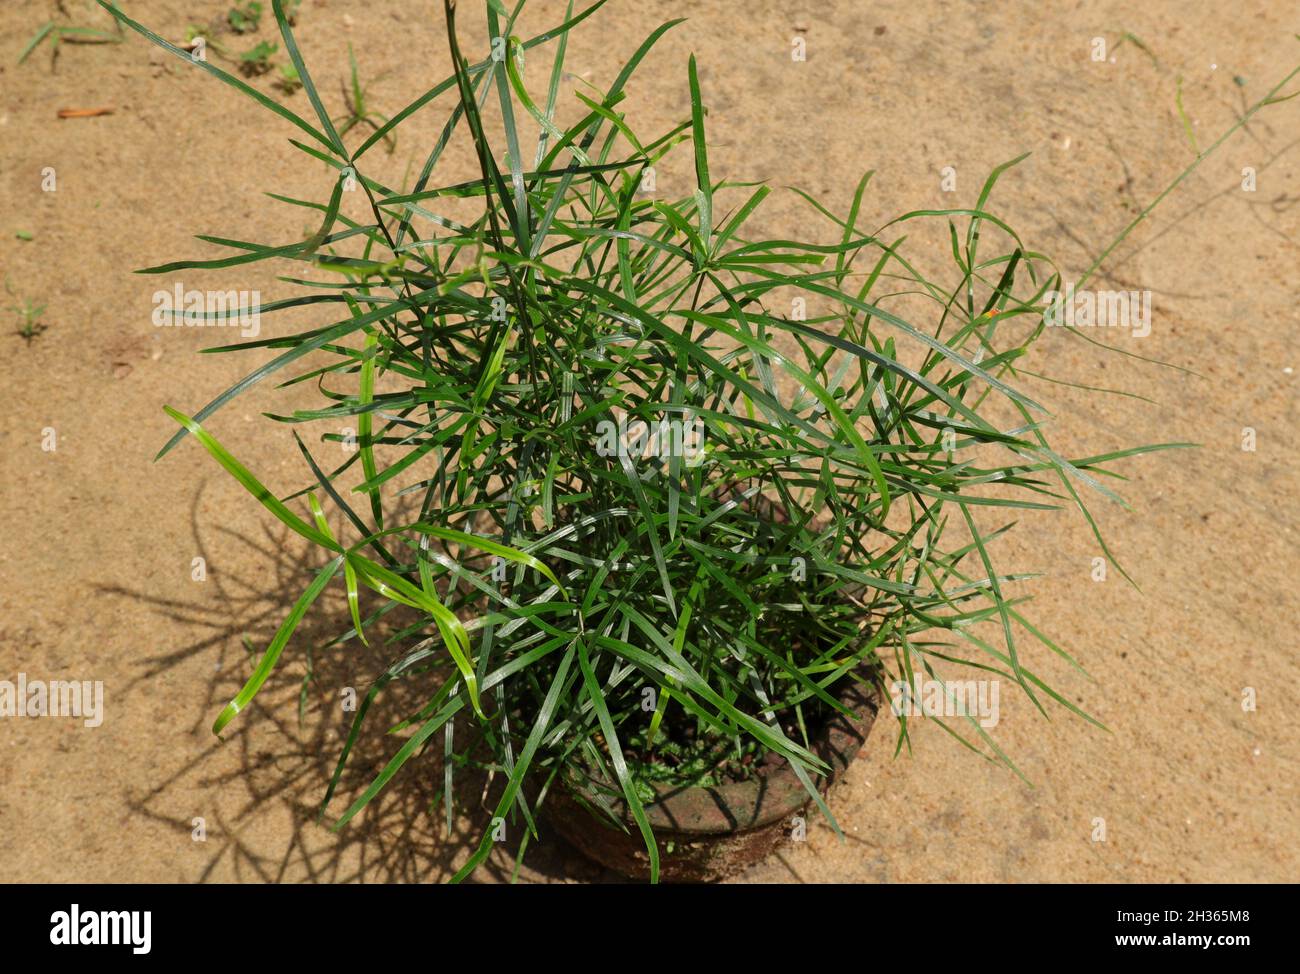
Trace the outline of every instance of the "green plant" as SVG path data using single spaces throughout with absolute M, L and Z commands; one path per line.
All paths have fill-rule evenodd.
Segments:
M 19 317 L 21 323 L 16 333 L 29 344 L 48 327 L 39 321 L 48 305 L 34 305 L 31 300 L 23 298 L 20 304 L 11 305 L 9 309 Z M 17 297 L 6 277 L 5 284 L 6 292 L 12 297 Z
M 278 46 L 275 42 L 261 41 L 248 50 L 239 54 L 238 61 L 241 72 L 246 76 L 251 77 L 259 76 L 269 71 L 272 66 L 270 58 L 277 52 Z
M 255 32 L 258 28 L 263 9 L 261 3 L 256 0 L 241 5 L 233 7 L 228 11 L 227 20 L 232 31 L 239 34 Z
M 288 65 L 280 65 L 278 69 L 279 76 L 274 83 L 285 94 L 293 94 L 303 86 L 297 70 L 293 65 Z
M 986 526 L 990 515 L 1074 505 L 1098 531 L 1079 488 L 1113 499 L 1110 463 L 1176 443 L 1069 459 L 1050 448 L 1043 406 L 1021 388 L 1059 272 L 989 208 L 992 190 L 1014 160 L 992 171 L 973 206 L 907 213 L 870 232 L 859 226 L 868 173 L 841 216 L 806 192 L 795 191 L 830 227 L 829 243 L 759 238 L 748 228 L 769 187 L 714 179 L 709 167 L 704 101 L 693 57 L 687 68 L 691 116 L 651 139 L 638 135 L 620 110 L 629 77 L 674 20 L 648 36 L 602 96 L 577 93 L 576 118 L 557 122 L 567 37 L 601 2 L 524 41 L 512 36 L 517 13 L 487 4 L 488 37 L 509 40 L 476 64 L 463 56 L 451 1 L 445 11 L 454 72 L 351 148 L 336 127 L 311 80 L 278 0 L 272 10 L 316 117 L 309 121 L 210 64 L 198 66 L 249 95 L 309 136 L 293 145 L 339 174 L 325 203 L 276 198 L 319 214 L 319 229 L 305 240 L 272 247 L 203 236 L 234 254 L 149 267 L 150 274 L 280 259 L 300 265 L 307 292 L 261 308 L 338 307 L 315 328 L 215 350 L 274 350 L 275 356 L 191 416 L 166 408 L 181 427 L 158 456 L 191 435 L 277 518 L 327 557 L 213 730 L 219 733 L 256 698 L 313 602 L 341 578 L 352 626 L 313 652 L 383 653 L 387 668 L 362 701 L 321 806 L 323 815 L 373 703 L 396 680 L 422 687 L 424 703 L 392 730 L 406 736 L 387 765 L 334 823 L 350 822 L 407 762 L 442 738 L 448 827 L 457 769 L 480 768 L 500 782 L 492 815 L 523 822 L 522 857 L 548 790 L 572 776 L 607 783 L 625 799 L 658 866 L 644 806 L 648 781 L 712 781 L 735 755 L 776 755 L 789 761 L 829 821 L 835 821 L 813 785 L 823 765 L 809 750 L 817 721 L 839 706 L 831 693 L 843 679 L 890 681 L 970 669 L 1014 683 L 1040 711 L 1053 703 L 1097 723 L 1038 677 L 1019 631 L 1046 652 L 1078 664 L 1031 621 L 1010 586 L 1024 577 L 995 566 L 995 543 L 1015 522 Z M 242 466 L 205 427 L 207 420 L 255 383 L 292 368 L 323 391 L 322 407 L 272 418 L 288 425 L 355 423 L 357 451 L 331 465 L 294 433 L 312 483 L 282 499 Z M 411 192 L 397 192 L 360 170 L 365 154 L 417 111 L 447 93 L 454 107 Z M 682 143 L 693 153 L 695 185 L 672 200 L 649 195 L 649 173 Z M 481 171 L 477 178 L 435 187 L 431 177 L 450 138 L 469 138 Z M 528 92 L 519 56 L 550 43 L 554 53 L 544 98 Z M 974 717 L 949 731 L 985 757 L 1015 767 Z M 951 245 L 933 252 L 905 246 L 907 235 L 937 221 Z M 493 847 L 490 829 L 455 878 L 475 869 Z M 489 133 L 479 98 L 496 96 L 500 131 Z M 1151 204 L 1099 256 L 1084 281 L 1155 205 Z M 343 212 L 349 182 L 359 187 L 360 213 Z M 114 8 L 121 23 L 185 56 Z M 899 747 L 908 742 L 908 716 L 899 716 Z
M 359 125 L 368 126 L 372 132 L 381 133 L 390 154 L 396 149 L 396 136 L 386 116 L 370 111 L 366 105 L 366 88 L 360 84 L 357 62 L 352 47 L 349 42 L 350 86 L 343 84 L 343 92 L 344 100 L 347 107 L 347 113 L 335 119 L 335 123 L 342 123 L 337 131 L 340 138 Z
M 123 39 L 119 28 L 112 32 L 74 25 L 61 25 L 54 21 L 49 21 L 42 25 L 24 47 L 20 54 L 17 63 L 21 65 L 41 43 L 48 40 L 50 45 L 51 65 L 57 59 L 61 45 L 65 43 L 86 43 L 90 44 L 121 43 Z

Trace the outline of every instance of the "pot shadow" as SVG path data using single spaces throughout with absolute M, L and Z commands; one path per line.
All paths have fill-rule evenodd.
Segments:
M 163 825 L 201 852 L 201 863 L 184 865 L 186 882 L 433 882 L 449 880 L 491 825 L 491 810 L 504 785 L 503 779 L 469 767 L 455 770 L 451 831 L 442 799 L 444 769 L 441 733 L 402 767 L 365 809 L 336 832 L 329 827 L 370 784 L 401 745 L 399 737 L 384 732 L 412 714 L 440 687 L 441 675 L 431 672 L 392 682 L 374 698 L 323 819 L 320 809 L 355 714 L 375 678 L 414 644 L 385 645 L 383 640 L 418 618 L 399 609 L 389 613 L 380 629 L 368 632 L 369 648 L 354 638 L 336 642 L 352 628 L 342 582 L 332 583 L 307 613 L 255 700 L 215 738 L 209 723 L 241 688 L 324 557 L 276 521 L 254 538 L 222 525 L 200 526 L 201 483 L 191 505 L 191 531 L 198 555 L 212 565 L 205 531 L 221 536 L 222 558 L 194 599 L 176 599 L 120 585 L 97 585 L 100 595 L 146 604 L 171 629 L 195 634 L 188 643 L 142 661 L 121 695 L 129 701 L 134 690 L 182 679 L 186 701 L 194 699 L 193 675 L 202 672 L 203 694 L 187 730 L 199 748 L 182 765 L 149 772 L 144 788 L 127 788 L 124 798 L 131 811 Z M 541 838 L 531 840 L 517 878 L 524 882 L 618 882 L 620 877 L 596 865 L 540 825 Z M 515 871 L 515 852 L 524 827 L 521 819 L 506 822 L 507 837 L 467 882 L 510 882 Z M 459 720 L 452 734 L 460 741 L 474 728 Z M 199 818 L 206 834 L 201 843 L 195 837 Z M 231 547 L 244 549 L 237 559 L 230 556 Z

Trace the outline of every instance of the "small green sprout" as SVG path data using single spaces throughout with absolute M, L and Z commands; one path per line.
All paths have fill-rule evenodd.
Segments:
M 21 323 L 16 333 L 29 344 L 36 337 L 48 327 L 38 321 L 48 305 L 34 305 L 30 299 L 21 299 L 21 303 L 8 306 L 10 310 L 15 312 L 19 318 Z M 6 277 L 5 284 L 5 290 L 12 297 L 18 298 Z
M 302 87 L 301 78 L 296 67 L 291 64 L 285 64 L 278 67 L 279 76 L 273 84 L 288 96 L 292 94 Z
M 19 65 L 23 64 L 32 53 L 42 42 L 49 41 L 51 50 L 51 66 L 56 61 L 61 44 L 65 42 L 93 44 L 110 43 L 122 43 L 121 26 L 115 23 L 115 30 L 111 32 L 87 27 L 59 24 L 54 21 L 49 21 L 42 25 L 24 47 L 17 61 Z
M 273 42 L 263 41 L 239 55 L 238 60 L 241 72 L 249 77 L 259 76 L 268 72 L 272 66 L 270 58 L 278 49 L 278 45 Z
M 334 121 L 342 120 L 342 125 L 338 131 L 341 137 L 353 128 L 363 124 L 368 126 L 375 131 L 380 131 L 382 124 L 388 124 L 388 117 L 368 110 L 366 106 L 366 89 L 359 81 L 358 67 L 351 44 L 348 45 L 351 79 L 351 85 L 343 84 L 344 99 L 349 111 Z M 383 139 L 391 156 L 396 147 L 396 136 L 390 131 L 384 135 Z
M 252 0 L 244 5 L 232 7 L 228 13 L 227 20 L 232 30 L 238 34 L 254 33 L 258 28 L 262 12 L 262 4 L 256 0 Z

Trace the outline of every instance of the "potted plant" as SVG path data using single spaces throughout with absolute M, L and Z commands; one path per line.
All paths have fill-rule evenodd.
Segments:
M 901 747 L 913 712 L 898 692 L 961 666 L 1021 689 L 1036 706 L 1079 709 L 1036 676 L 1016 632 L 1065 657 L 1008 592 L 1018 577 L 998 570 L 986 515 L 1083 503 L 1084 489 L 1108 495 L 1103 467 L 1140 449 L 1070 460 L 1052 450 L 1041 422 L 1045 408 L 1023 390 L 1016 364 L 1045 333 L 1043 311 L 1061 276 L 989 208 L 998 166 L 971 207 L 908 213 L 872 232 L 858 226 L 865 176 L 843 215 L 801 191 L 831 232 L 820 243 L 755 237 L 749 227 L 769 188 L 717 179 L 709 169 L 704 102 L 693 57 L 686 69 L 690 116 L 652 139 L 637 133 L 620 107 L 629 77 L 672 21 L 648 36 L 604 93 L 580 91 L 559 111 L 566 40 L 600 2 L 533 36 L 515 36 L 515 15 L 488 0 L 486 55 L 471 64 L 445 0 L 452 74 L 350 148 L 340 139 L 277 0 L 274 19 L 316 117 L 304 118 L 242 80 L 191 56 L 106 4 L 121 23 L 249 95 L 300 130 L 293 144 L 330 174 L 323 202 L 293 201 L 320 222 L 310 237 L 274 247 L 205 237 L 233 254 L 150 267 L 148 274 L 286 260 L 307 293 L 259 305 L 258 314 L 310 305 L 320 325 L 221 347 L 275 352 L 239 383 L 190 416 L 167 408 L 180 427 L 161 453 L 192 435 L 275 516 L 328 557 L 213 730 L 218 733 L 257 696 L 312 603 L 329 584 L 345 586 L 353 625 L 340 642 L 348 652 L 387 653 L 388 669 L 362 700 L 324 799 L 328 804 L 373 700 L 397 679 L 424 687 L 425 704 L 399 728 L 407 737 L 379 776 L 334 822 L 343 827 L 414 757 L 441 742 L 450 786 L 455 768 L 484 767 L 495 777 L 493 820 L 455 878 L 470 874 L 511 822 L 522 842 L 551 827 L 612 867 L 651 879 L 716 879 L 766 853 L 808 804 L 834 822 L 823 790 L 856 753 L 884 699 L 891 700 Z M 335 467 L 298 439 L 311 484 L 282 500 L 222 447 L 204 423 L 252 384 L 270 376 L 317 382 L 322 408 L 274 418 L 281 423 L 354 422 L 357 449 Z M 435 100 L 450 103 L 447 123 L 410 190 L 388 187 L 366 173 L 367 153 Z M 450 139 L 471 139 L 481 175 L 436 186 L 439 158 Z M 695 180 L 686 192 L 660 195 L 653 173 L 677 146 L 693 154 Z M 1011 766 L 973 712 L 944 725 L 977 749 Z M 936 221 L 949 244 L 930 254 L 905 250 L 904 236 Z

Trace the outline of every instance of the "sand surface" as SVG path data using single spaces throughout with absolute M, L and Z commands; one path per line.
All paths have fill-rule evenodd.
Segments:
M 262 192 L 324 199 L 329 175 L 288 145 L 293 127 L 133 35 L 120 45 L 64 45 L 53 67 L 45 47 L 17 66 L 24 43 L 47 18 L 105 28 L 109 18 L 82 0 L 7 0 L 0 10 L 0 263 L 14 298 L 45 305 L 46 331 L 29 344 L 12 333 L 17 315 L 3 312 L 0 436 L 0 676 L 103 680 L 106 719 L 94 730 L 73 720 L 0 718 L 0 854 L 10 881 L 429 881 L 447 876 L 487 817 L 476 796 L 463 794 L 452 838 L 430 805 L 441 782 L 437 756 L 420 759 L 358 822 L 335 835 L 314 818 L 345 727 L 339 688 L 365 687 L 386 661 L 357 652 L 318 661 L 299 721 L 304 646 L 333 634 L 347 611 L 338 598 L 310 620 L 256 705 L 218 743 L 208 727 L 250 671 L 243 638 L 262 648 L 317 563 L 192 442 L 151 463 L 173 426 L 161 404 L 193 411 L 266 356 L 199 356 L 227 336 L 150 324 L 155 279 L 130 274 L 141 266 L 211 254 L 198 232 L 266 242 L 302 239 L 308 221 Z M 1048 574 L 1023 585 L 1036 620 L 1082 661 L 1092 681 L 1042 651 L 1033 659 L 1048 681 L 1111 728 L 1107 734 L 1055 707 L 1046 722 L 1021 695 L 1006 694 L 995 737 L 1034 785 L 967 752 L 927 721 L 914 729 L 912 754 L 893 758 L 893 729 L 883 723 L 831 801 L 847 841 L 813 816 L 806 839 L 740 878 L 755 882 L 1297 881 L 1298 744 L 1289 708 L 1300 682 L 1296 658 L 1297 294 L 1300 277 L 1300 99 L 1269 107 L 1195 172 L 1109 260 L 1097 286 L 1153 291 L 1152 334 L 1115 343 L 1189 371 L 1156 368 L 1054 333 L 1037 348 L 1037 369 L 1068 382 L 1139 392 L 1157 404 L 1025 380 L 1052 405 L 1058 449 L 1079 456 L 1142 443 L 1197 441 L 1201 448 L 1126 461 L 1128 511 L 1101 501 L 1092 506 L 1118 557 L 1142 587 L 1091 578 L 1096 545 L 1084 521 L 1070 512 L 1027 516 L 1001 552 L 1005 567 Z M 686 57 L 700 58 L 714 174 L 799 185 L 845 209 L 860 173 L 875 169 L 861 223 L 872 226 L 909 209 L 972 204 L 988 169 L 1028 150 L 1033 154 L 999 184 L 995 204 L 1030 242 L 1075 276 L 1195 156 L 1175 105 L 1179 76 L 1188 120 L 1202 148 L 1300 61 L 1295 5 L 1279 0 L 1220 2 L 637 2 L 614 0 L 591 28 L 573 36 L 567 70 L 603 85 L 658 22 L 687 15 L 646 60 L 623 107 L 649 132 L 687 117 Z M 297 36 L 331 109 L 341 110 L 348 43 L 355 47 L 375 110 L 390 114 L 449 72 L 440 3 L 305 0 Z M 274 489 L 289 492 L 307 478 L 287 428 L 260 419 L 313 402 L 308 390 L 261 385 L 213 419 L 212 430 Z M 134 0 L 123 7 L 168 38 L 222 18 L 229 2 Z M 404 129 L 393 155 L 372 154 L 382 177 L 399 183 L 444 120 L 442 100 Z M 608 878 L 554 840 L 530 850 L 521 876 L 543 882 Z M 765 233 L 821 234 L 794 195 L 776 192 L 758 218 Z M 371 734 L 341 788 L 355 796 L 395 745 Z M 215 272 L 193 285 L 289 290 L 263 271 L 234 280 Z M 527 33 L 560 21 L 563 3 L 532 0 Z M 263 322 L 270 335 L 320 323 L 299 309 Z M 688 155 L 658 175 L 667 196 L 692 180 Z M 471 166 L 464 138 L 456 140 L 443 181 Z M 58 120 L 59 109 L 99 107 L 113 115 Z M 957 170 L 956 193 L 940 191 L 943 166 Z M 1092 37 L 1107 39 L 1107 60 L 1090 61 Z M 791 61 L 792 37 L 806 38 L 807 61 Z M 1243 167 L 1257 171 L 1257 191 L 1241 190 Z M 276 97 L 310 115 L 304 93 Z M 477 878 L 506 877 L 504 855 Z M 1256 689 L 1258 709 L 1242 710 L 1243 688 Z M 56 170 L 56 191 L 41 191 L 44 168 Z M 206 559 L 207 581 L 191 580 L 196 557 Z M 1242 450 L 1243 427 L 1256 430 L 1257 449 Z

